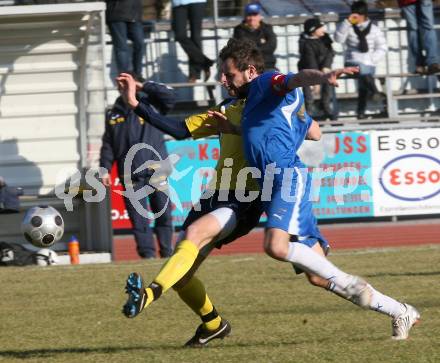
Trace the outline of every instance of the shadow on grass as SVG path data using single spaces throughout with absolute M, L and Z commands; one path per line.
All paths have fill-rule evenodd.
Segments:
M 390 277 L 411 276 L 435 276 L 440 275 L 440 271 L 420 272 L 408 272 L 404 271 L 406 272 L 396 273 L 391 273 L 383 272 L 371 274 L 364 275 L 362 276 L 375 278 L 376 277 Z
M 43 349 L 17 350 L 8 350 L 0 351 L 0 358 L 32 359 L 35 358 L 52 358 L 58 355 L 69 354 L 92 354 L 115 353 L 135 351 L 146 351 L 169 350 L 177 351 L 190 349 L 182 346 L 170 345 L 158 345 L 156 346 L 108 347 L 98 347 L 94 348 L 90 347 L 65 348 Z M 219 348 L 224 349 L 246 348 L 257 347 L 271 347 L 275 348 L 281 345 L 292 346 L 297 346 L 311 343 L 309 339 L 281 340 L 276 342 L 268 341 L 235 341 L 228 337 L 226 344 L 216 340 L 202 350 L 212 349 L 214 350 Z M 356 337 L 344 338 L 346 342 L 355 343 L 369 341 L 383 341 L 383 337 L 371 337 L 360 336 Z M 314 343 L 321 343 L 321 344 L 334 342 L 334 337 L 330 335 L 324 338 L 314 339 Z
M 64 348 L 44 349 L 16 350 L 0 350 L 0 358 L 5 357 L 21 359 L 26 359 L 46 357 L 52 357 L 58 355 L 65 354 L 104 353 L 114 353 L 136 351 L 136 350 L 143 351 L 148 351 L 164 349 L 171 350 L 180 350 L 182 347 L 170 345 L 161 345 L 152 347 L 144 346 L 120 347 L 98 347 L 94 348 L 90 347 Z

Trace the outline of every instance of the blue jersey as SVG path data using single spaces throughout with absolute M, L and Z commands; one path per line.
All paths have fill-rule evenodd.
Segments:
M 267 165 L 275 162 L 277 167 L 292 167 L 302 165 L 296 153 L 304 140 L 312 120 L 304 110 L 302 91 L 297 88 L 290 92 L 286 92 L 284 85 L 287 76 L 276 72 L 267 72 L 254 79 L 251 83 L 242 118 L 242 135 L 244 143 L 245 155 L 250 165 L 259 168 L 263 173 Z
M 266 228 L 277 228 L 296 236 L 300 242 L 312 246 L 316 243 L 320 243 L 324 251 L 328 250 L 328 243 L 321 235 L 317 225 L 310 199 L 311 181 L 311 175 L 299 159 L 297 152 L 304 140 L 312 121 L 304 110 L 302 92 L 297 88 L 290 92 L 286 92 L 285 84 L 289 75 L 272 72 L 267 72 L 253 80 L 250 84 L 248 96 L 242 118 L 242 135 L 244 143 L 245 155 L 250 165 L 259 169 L 263 175 L 268 165 L 275 163 L 274 167 L 282 169 L 273 176 L 273 184 L 268 194 L 265 190 L 264 177 L 259 179 L 262 190 L 262 196 L 263 208 L 267 215 Z

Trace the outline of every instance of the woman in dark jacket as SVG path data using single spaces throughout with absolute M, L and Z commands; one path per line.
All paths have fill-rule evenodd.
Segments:
M 298 69 L 316 69 L 325 72 L 330 71 L 335 53 L 332 47 L 332 41 L 330 37 L 325 31 L 324 24 L 320 22 L 319 18 L 313 18 L 307 20 L 304 24 L 304 32 L 300 35 L 299 46 L 300 59 L 298 63 Z M 303 88 L 306 108 L 309 113 L 316 118 L 326 119 L 329 118 L 333 120 L 336 119 L 336 112 L 331 108 L 331 103 L 333 91 L 330 85 L 326 84 L 316 86 Z M 320 100 L 317 111 L 315 110 L 314 97 L 320 95 Z

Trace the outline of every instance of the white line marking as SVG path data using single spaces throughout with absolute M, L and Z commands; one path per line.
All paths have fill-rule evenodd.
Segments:
M 256 259 L 252 257 L 246 257 L 248 258 L 244 258 L 234 259 L 230 261 L 234 263 L 248 261 L 253 261 Z

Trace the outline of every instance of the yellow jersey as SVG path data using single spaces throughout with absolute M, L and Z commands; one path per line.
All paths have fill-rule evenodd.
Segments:
M 259 191 L 259 186 L 256 180 L 248 173 L 242 169 L 248 167 L 247 161 L 245 160 L 241 135 L 223 134 L 219 136 L 220 149 L 220 153 L 218 162 L 216 166 L 215 174 L 210 183 L 208 189 L 223 190 L 237 190 Z M 206 127 L 208 124 L 215 125 L 216 119 L 209 117 L 208 113 L 199 114 L 191 116 L 185 119 L 186 126 L 194 139 L 217 135 L 215 128 Z M 240 127 L 242 114 L 245 103 L 245 99 L 235 99 L 229 103 L 225 104 L 225 115 L 232 124 Z M 226 173 L 222 181 L 222 173 L 231 171 L 230 182 Z M 216 106 L 211 110 L 220 111 L 220 106 Z M 232 159 L 232 165 L 230 160 L 225 163 L 226 159 Z M 240 172 L 240 179 L 238 177 Z

